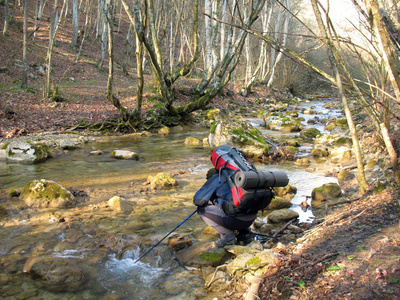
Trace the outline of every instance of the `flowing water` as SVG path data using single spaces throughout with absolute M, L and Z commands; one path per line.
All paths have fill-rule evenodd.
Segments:
M 173 132 L 168 136 L 136 137 L 132 136 L 108 137 L 35 165 L 6 164 L 0 161 L 0 185 L 1 189 L 20 188 L 33 179 L 43 179 L 53 180 L 68 188 L 81 191 L 86 195 L 76 208 L 67 210 L 36 210 L 24 209 L 11 220 L 0 222 L 0 298 L 10 297 L 58 299 L 178 299 L 213 298 L 202 289 L 204 284 L 200 270 L 183 267 L 177 262 L 165 243 L 161 244 L 137 263 L 137 258 L 164 236 L 195 210 L 192 200 L 193 193 L 204 183 L 207 170 L 212 167 L 209 157 L 210 149 L 201 147 L 185 146 L 183 142 L 187 136 L 201 138 L 208 137 L 208 128 L 194 128 Z M 85 283 L 78 291 L 50 290 L 39 282 L 31 279 L 20 272 L 26 259 L 34 254 L 72 258 L 85 271 Z M 255 164 L 259 171 L 283 170 L 287 173 L 291 184 L 298 189 L 292 208 L 300 213 L 301 222 L 312 222 L 314 216 L 310 209 L 303 213 L 299 206 L 314 188 L 328 182 L 336 182 L 336 178 L 323 176 L 327 166 L 325 161 L 312 160 L 311 170 L 297 166 L 292 162 L 277 164 Z M 150 192 L 143 185 L 148 175 L 154 175 L 160 172 L 174 173 L 180 185 L 172 190 Z M 190 236 L 195 243 L 207 239 L 201 232 L 205 225 L 196 214 L 176 231 Z M 115 213 L 105 207 L 104 202 L 116 195 L 121 195 L 132 204 L 131 210 L 122 214 Z M 141 155 L 138 161 L 115 160 L 108 155 L 115 149 L 132 149 Z M 279 133 L 265 130 L 260 119 L 249 120 L 266 135 L 278 140 L 297 137 L 299 133 Z M 327 110 L 323 107 L 324 101 L 314 101 L 310 103 L 301 103 L 303 107 L 315 106 L 319 118 L 340 116 L 340 112 Z M 9 212 L 15 212 L 20 205 L 13 199 Z M 301 155 L 308 155 L 312 146 L 303 146 Z M 103 155 L 89 155 L 94 148 L 102 151 Z M 307 127 L 307 120 L 316 116 L 307 114 L 304 123 Z M 323 125 L 312 125 L 323 132 Z

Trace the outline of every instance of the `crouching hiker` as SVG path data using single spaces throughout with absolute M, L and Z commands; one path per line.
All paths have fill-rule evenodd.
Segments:
M 250 227 L 256 218 L 258 210 L 262 210 L 268 206 L 274 196 L 270 187 L 279 186 L 286 186 L 289 180 L 284 172 L 258 172 L 253 164 L 246 160 L 240 150 L 226 145 L 216 147 L 212 152 L 211 160 L 215 168 L 211 169 L 208 173 L 206 182 L 195 194 L 193 200 L 198 207 L 197 211 L 202 220 L 211 227 L 217 230 L 220 235 L 220 240 L 216 241 L 216 246 L 220 247 L 233 244 L 237 241 L 246 244 L 251 242 L 251 238 Z M 235 236 L 235 231 L 239 232 Z

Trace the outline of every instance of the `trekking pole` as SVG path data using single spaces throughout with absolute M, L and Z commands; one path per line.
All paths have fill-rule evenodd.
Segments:
M 193 215 L 197 212 L 197 209 L 187 217 L 179 224 L 172 230 L 159 241 L 153 246 L 150 248 L 137 259 L 136 260 L 134 263 L 136 263 L 142 258 L 146 255 L 153 249 L 158 246 L 161 242 L 173 232 L 185 222 Z

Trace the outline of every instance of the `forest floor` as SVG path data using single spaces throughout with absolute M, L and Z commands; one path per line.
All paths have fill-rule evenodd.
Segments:
M 312 228 L 305 233 L 304 237 L 294 244 L 280 250 L 285 258 L 266 275 L 259 293 L 260 299 L 399 299 L 400 291 L 400 261 L 399 192 L 394 189 L 388 188 L 378 195 L 368 195 L 358 200 L 330 209 L 328 214 L 318 220 Z M 87 123 L 94 123 L 118 118 L 119 112 L 105 98 L 107 78 L 107 70 L 102 71 L 95 67 L 100 55 L 98 42 L 89 39 L 85 44 L 79 63 L 75 62 L 77 55 L 70 48 L 67 39 L 60 33 L 53 61 L 54 67 L 53 80 L 58 87 L 63 101 L 58 103 L 41 97 L 41 89 L 43 78 L 37 71 L 44 61 L 47 44 L 45 34 L 39 29 L 36 44 L 30 43 L 28 49 L 28 58 L 31 74 L 27 89 L 20 89 L 22 70 L 21 66 L 22 20 L 19 12 L 10 28 L 10 33 L 6 36 L 0 35 L 1 50 L 0 55 L 0 70 L 6 69 L 0 73 L 0 137 L 3 141 L 25 135 L 37 135 L 48 132 L 62 133 L 66 127 L 75 125 L 83 120 Z M 135 71 L 128 68 L 128 74 L 124 74 L 120 68 L 115 77 L 115 93 L 126 107 L 134 108 L 136 81 L 133 75 Z M 225 108 L 229 107 L 228 98 L 244 105 L 271 92 L 259 86 L 250 97 L 245 98 L 237 94 L 230 97 L 218 97 L 212 105 Z M 188 92 L 191 85 L 190 81 L 177 87 L 179 100 L 184 104 L 190 96 Z M 155 101 L 151 87 L 153 82 L 146 79 L 144 109 Z M 120 54 L 115 56 L 121 65 L 128 56 Z M 123 43 L 124 37 L 116 35 L 116 42 Z M 46 28 L 47 24 L 44 20 L 41 27 Z M 5 22 L 0 16 L 0 23 Z M 228 292 L 226 299 L 231 299 Z

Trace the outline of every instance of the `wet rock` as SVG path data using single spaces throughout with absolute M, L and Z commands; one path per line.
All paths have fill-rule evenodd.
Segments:
M 337 178 L 340 186 L 343 186 L 351 180 L 355 178 L 355 175 L 349 171 L 345 169 L 341 169 L 337 175 Z
M 185 145 L 195 145 L 200 146 L 198 145 L 203 145 L 203 141 L 197 138 L 191 137 L 187 137 L 184 142 Z
M 248 122 L 236 120 L 221 120 L 216 122 L 211 126 L 208 140 L 210 145 L 212 148 L 226 144 L 234 146 L 241 150 L 246 157 L 255 158 L 259 158 L 263 155 L 268 155 L 269 147 L 265 141 L 261 132 L 250 124 Z
M 171 131 L 169 127 L 165 126 L 162 127 L 162 128 L 158 130 L 158 134 L 164 136 L 166 136 L 170 134 L 170 130 Z
M 276 197 L 277 196 L 283 198 L 287 200 L 291 200 L 297 192 L 297 188 L 289 184 L 284 187 L 273 187 L 273 191 Z
M 276 210 L 268 214 L 267 218 L 269 222 L 274 223 L 280 223 L 288 221 L 292 219 L 298 218 L 299 214 L 296 212 L 292 210 L 288 209 L 279 209 L 281 210 Z
M 133 151 L 125 150 L 115 150 L 109 155 L 112 157 L 118 159 L 134 160 L 138 160 L 139 158 L 139 154 Z
M 271 130 L 285 132 L 297 132 L 302 131 L 303 127 L 300 121 L 295 118 L 292 117 L 287 115 L 283 115 L 276 113 L 268 113 L 263 116 L 267 128 Z
M 309 158 L 300 158 L 296 160 L 295 164 L 299 166 L 306 166 L 310 164 L 310 162 Z
M 90 155 L 97 155 L 95 156 L 100 155 L 103 153 L 101 150 L 97 149 L 98 150 L 94 150 L 90 152 Z
M 288 200 L 278 197 L 274 197 L 271 202 L 266 209 L 269 210 L 274 210 L 286 208 L 290 208 L 292 205 L 292 203 Z
M 321 202 L 334 199 L 339 197 L 343 194 L 342 193 L 340 186 L 336 183 L 329 183 L 313 189 L 312 194 L 312 201 Z
M 26 262 L 24 266 L 22 271 L 29 274 L 34 277 L 38 277 L 53 285 L 59 285 L 60 291 L 64 288 L 71 290 L 77 289 L 82 282 L 84 277 L 84 273 L 76 264 L 76 263 L 66 258 L 56 257 L 30 257 Z
M 315 128 L 309 128 L 301 131 L 299 136 L 304 140 L 309 141 L 310 141 L 314 140 L 317 136 L 321 134 L 319 130 Z
M 213 243 L 207 243 L 188 248 L 178 252 L 176 256 L 180 263 L 190 266 L 216 266 L 220 265 L 225 258 L 226 258 L 227 254 L 226 250 L 222 248 L 216 248 Z
M 60 148 L 64 150 L 69 150 L 76 149 L 78 147 L 78 143 L 77 143 L 70 139 L 64 139 L 60 141 Z
M 108 200 L 107 205 L 115 212 L 119 213 L 123 212 L 126 208 L 126 203 L 125 199 L 119 196 L 114 196 Z
M 21 198 L 29 207 L 44 208 L 67 208 L 76 205 L 76 199 L 71 192 L 55 182 L 42 179 L 40 180 L 34 180 L 28 183 L 24 188 L 21 194 Z
M 146 184 L 150 184 L 151 189 L 164 189 L 174 187 L 178 185 L 178 183 L 176 179 L 175 179 L 171 176 L 165 173 L 161 172 L 162 173 L 159 173 L 155 176 L 148 176 Z
M 192 240 L 186 236 L 184 236 L 174 235 L 169 238 L 168 243 L 169 248 L 174 251 L 178 251 L 188 247 L 192 245 Z
M 0 155 L 0 159 L 19 163 L 32 164 L 41 162 L 52 156 L 52 154 L 48 146 L 39 143 L 37 144 L 21 141 L 13 141 L 4 146 Z
M 6 215 L 7 215 L 7 211 L 5 207 L 3 207 L 0 203 L 0 218 Z

